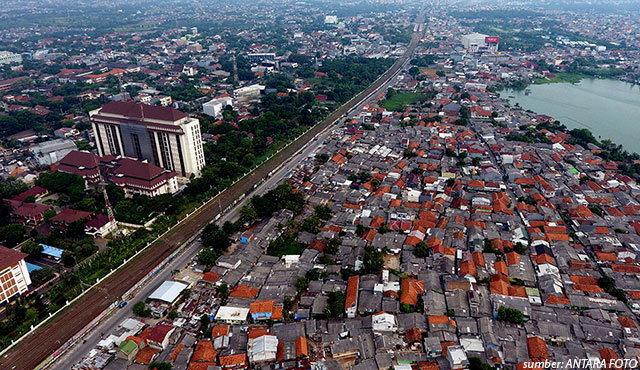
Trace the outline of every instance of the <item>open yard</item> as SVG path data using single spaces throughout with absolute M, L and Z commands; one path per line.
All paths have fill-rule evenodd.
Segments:
M 382 104 L 384 108 L 390 111 L 394 111 L 401 112 L 405 110 L 407 105 L 414 104 L 420 100 L 420 93 L 397 93 L 390 98 L 383 101 Z

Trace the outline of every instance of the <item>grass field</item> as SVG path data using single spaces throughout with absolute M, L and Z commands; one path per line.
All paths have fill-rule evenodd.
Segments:
M 387 99 L 382 102 L 382 106 L 386 109 L 390 111 L 402 112 L 405 110 L 407 105 L 417 103 L 420 99 L 420 93 L 398 93 L 391 98 L 392 99 Z

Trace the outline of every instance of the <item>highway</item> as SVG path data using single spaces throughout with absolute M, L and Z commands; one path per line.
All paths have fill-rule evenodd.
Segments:
M 422 35 L 415 32 L 405 54 L 379 79 L 352 100 L 331 114 L 327 118 L 262 166 L 258 168 L 183 220 L 168 233 L 156 242 L 137 258 L 130 261 L 117 273 L 102 282 L 62 313 L 34 333 L 27 336 L 16 346 L 7 352 L 0 360 L 0 369 L 33 369 L 122 295 L 152 269 L 193 235 L 197 233 L 223 210 L 234 205 L 234 201 L 252 188 L 256 184 L 260 184 L 252 193 L 259 194 L 281 182 L 285 174 L 296 166 L 300 161 L 318 148 L 339 122 L 347 116 L 351 116 L 380 92 L 386 90 L 402 70 L 407 66 Z M 120 310 L 104 321 L 99 327 L 88 334 L 86 343 L 81 343 L 59 359 L 59 364 L 54 362 L 54 368 L 67 369 L 99 341 L 99 333 L 119 324 L 130 312 L 130 307 Z M 129 302 L 131 306 L 138 300 L 143 298 L 159 285 L 168 275 L 172 269 L 183 267 L 197 252 L 199 246 L 196 242 L 191 245 L 167 267 L 144 286 L 133 301 Z M 223 222 L 236 216 L 236 208 L 244 203 L 239 201 L 232 210 L 218 221 Z M 418 16 L 417 23 L 422 23 L 424 18 L 422 14 Z M 270 178 L 268 174 L 278 169 Z M 318 141 L 312 140 L 318 134 Z

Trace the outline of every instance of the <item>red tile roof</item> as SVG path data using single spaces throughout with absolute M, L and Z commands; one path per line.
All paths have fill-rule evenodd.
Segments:
M 216 282 L 221 275 L 210 271 L 205 273 L 204 274 L 202 280 L 212 283 Z
M 246 285 L 238 285 L 232 289 L 229 295 L 230 297 L 241 298 L 254 298 L 258 293 L 258 289 L 256 288 L 252 288 Z
M 126 185 L 143 186 L 148 188 L 152 188 L 177 175 L 175 172 L 169 172 L 164 169 L 151 164 L 142 162 L 128 158 L 123 158 L 118 161 L 118 166 L 114 171 L 110 179 L 115 184 Z
M 173 326 L 164 324 L 158 324 L 157 326 L 153 328 L 147 339 L 154 342 L 161 343 L 163 342 L 165 338 L 174 328 Z
M 45 211 L 53 207 L 42 204 L 32 203 L 25 203 L 20 206 L 11 212 L 16 216 L 24 218 L 31 218 L 43 215 Z
M 541 338 L 536 336 L 527 338 L 527 343 L 529 356 L 532 361 L 543 361 L 549 359 L 546 342 Z
M 111 101 L 100 109 L 99 114 L 107 114 L 118 115 L 133 118 L 140 118 L 175 122 L 188 116 L 186 114 L 170 107 L 165 107 L 128 102 Z
M 217 351 L 214 350 L 213 346 L 213 342 L 210 340 L 200 340 L 197 344 L 191 359 L 192 362 L 214 361 L 217 355 Z
M 50 218 L 49 221 L 57 223 L 70 224 L 77 221 L 84 219 L 88 220 L 91 216 L 91 212 L 84 211 L 71 209 L 64 209 L 58 214 Z
M 250 313 L 269 313 L 273 312 L 274 304 L 275 306 L 275 301 L 273 300 L 259 300 L 252 302 L 250 305 Z
M 229 325 L 217 325 L 212 328 L 212 337 L 215 338 L 221 336 L 227 336 L 229 333 Z
M 634 321 L 630 317 L 626 316 L 619 315 L 617 318 L 622 327 L 631 328 L 637 328 L 637 327 Z
M 160 351 L 159 349 L 152 347 L 145 347 L 139 351 L 136 357 L 135 362 L 139 364 L 147 365 L 151 363 L 155 357 Z
M 74 173 L 81 176 L 94 175 L 98 175 L 99 158 L 95 154 L 85 151 L 79 151 L 75 150 L 68 153 L 58 164 L 58 169 L 61 171 Z
M 268 329 L 265 327 L 259 327 L 255 328 L 250 328 L 248 331 L 248 338 L 251 339 L 259 338 L 260 337 L 269 334 Z
M 420 330 L 416 328 L 411 328 L 406 331 L 405 336 L 406 334 L 406 339 L 408 343 L 418 342 L 421 343 L 422 341 L 422 334 Z
M 0 246 L 0 270 L 4 270 L 5 268 L 13 266 L 28 256 L 29 255 L 3 246 Z
M 239 366 L 245 364 L 246 364 L 246 354 L 233 354 L 235 355 L 220 356 L 220 366 L 227 367 Z
M 307 357 L 308 355 L 308 342 L 306 337 L 301 336 L 296 339 L 295 343 L 296 351 L 296 357 Z
M 408 278 L 401 281 L 401 293 L 400 303 L 408 304 L 413 305 L 417 304 L 418 299 L 418 295 L 423 294 L 425 290 L 424 286 L 424 282 L 421 280 Z
M 355 305 L 357 301 L 358 288 L 359 280 L 359 276 L 350 276 L 348 282 L 345 299 L 345 309 L 349 309 Z

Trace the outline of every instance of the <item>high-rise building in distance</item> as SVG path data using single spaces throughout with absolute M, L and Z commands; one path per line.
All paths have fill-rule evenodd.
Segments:
M 199 121 L 171 107 L 164 107 L 128 102 L 121 102 L 113 101 L 100 108 L 90 112 L 91 121 L 94 132 L 99 155 L 103 156 L 108 155 L 129 157 L 147 161 L 159 167 L 176 172 L 179 176 L 188 177 L 192 175 L 199 176 L 205 164 Z

